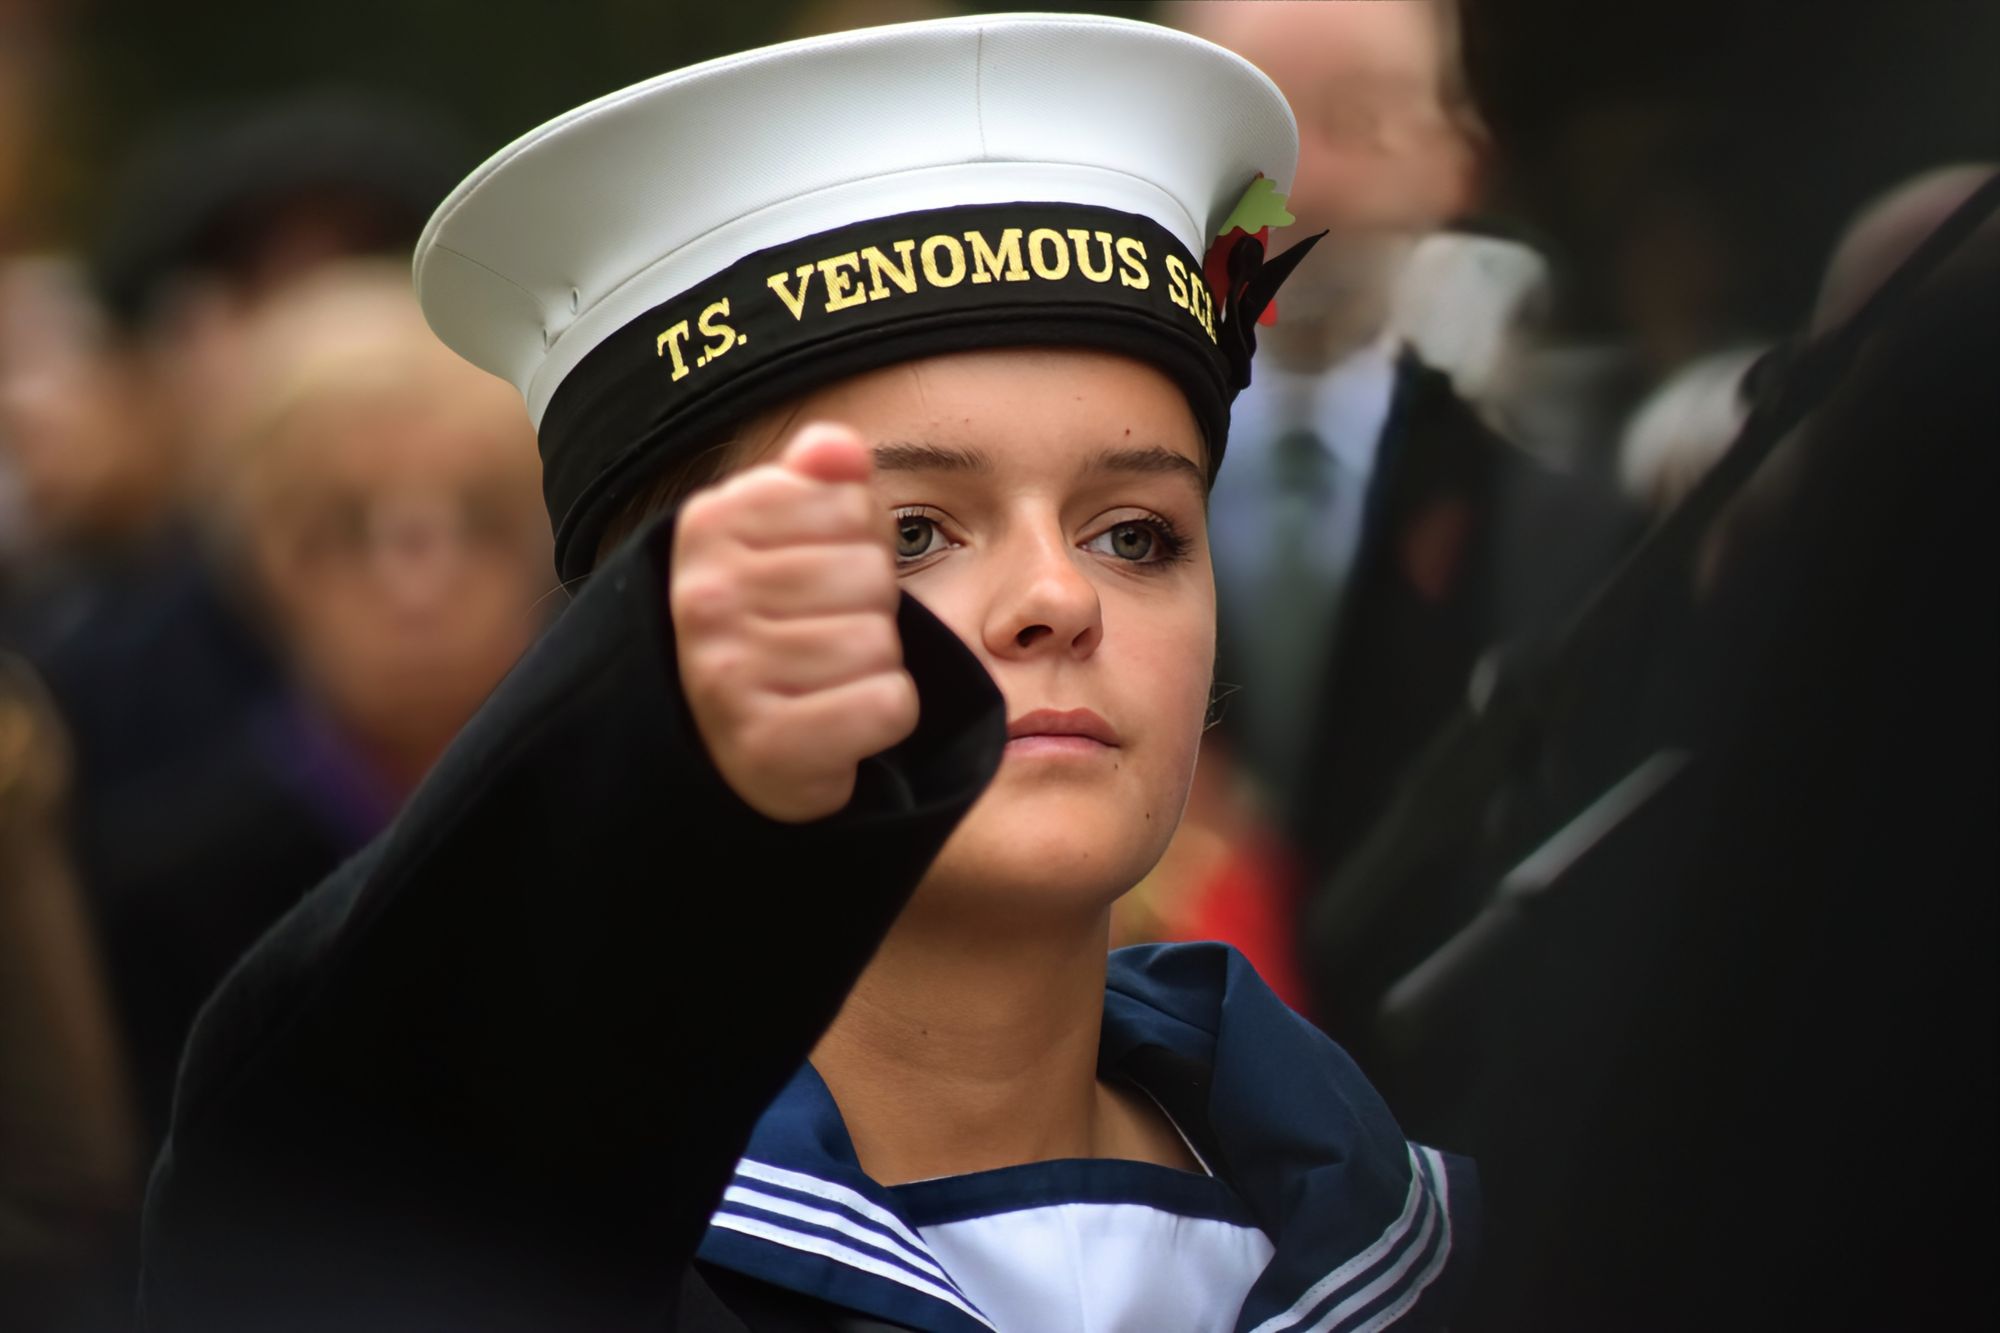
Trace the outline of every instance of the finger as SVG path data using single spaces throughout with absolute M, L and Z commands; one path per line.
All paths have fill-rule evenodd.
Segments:
M 718 500 L 714 526 L 735 540 L 757 548 L 799 543 L 843 541 L 860 539 L 887 543 L 890 524 L 870 486 L 862 483 L 817 481 L 772 465 L 742 474 Z
M 802 696 L 776 701 L 743 729 L 742 752 L 757 769 L 775 775 L 784 774 L 786 782 L 802 785 L 828 774 L 850 773 L 854 765 L 903 741 L 915 730 L 919 709 L 916 687 L 908 672 L 899 668 Z
M 687 560 L 672 578 L 669 595 L 670 613 L 684 652 L 707 637 L 734 638 L 746 632 L 752 620 L 780 620 L 857 613 L 894 614 L 901 598 L 892 559 L 883 547 L 867 542 L 840 545 L 798 546 L 762 551 L 736 549 L 730 559 Z
M 733 564 L 739 606 L 753 615 L 776 618 L 816 617 L 854 612 L 894 613 L 900 598 L 893 560 L 884 547 L 871 543 L 852 542 L 838 545 L 792 546 L 745 552 Z
M 902 667 L 901 640 L 892 617 L 874 612 L 791 620 L 756 620 L 741 634 L 694 646 L 686 668 L 697 678 L 784 696 L 795 696 L 833 688 Z
M 919 721 L 919 701 L 914 681 L 907 671 L 899 668 L 794 700 L 801 714 L 798 724 L 807 733 L 823 739 L 827 752 L 849 756 L 856 762 L 882 752 L 909 738 Z
M 872 456 L 865 441 L 851 428 L 833 422 L 815 422 L 800 428 L 780 457 L 779 466 L 803 476 L 826 482 L 867 482 L 872 474 Z

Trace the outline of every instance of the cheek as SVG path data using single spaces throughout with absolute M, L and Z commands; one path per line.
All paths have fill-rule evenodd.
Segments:
M 310 610 L 323 591 L 316 586 L 319 582 L 304 556 L 286 544 L 273 541 L 260 543 L 252 553 L 251 562 L 256 584 L 273 618 L 283 633 L 289 637 L 303 634 Z
M 980 616 L 986 606 L 978 580 L 971 576 L 971 560 L 949 558 L 930 568 L 899 578 L 898 588 L 909 594 L 957 635 L 961 641 L 983 658 Z
M 1120 687 L 1147 722 L 1148 747 L 1155 757 L 1149 775 L 1183 793 L 1192 772 L 1208 711 L 1216 653 L 1212 590 L 1169 608 L 1151 607 L 1132 608 L 1121 615 L 1117 608 L 1107 606 L 1105 649 Z

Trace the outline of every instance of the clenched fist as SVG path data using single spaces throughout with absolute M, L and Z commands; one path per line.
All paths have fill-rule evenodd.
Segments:
M 858 763 L 910 736 L 919 717 L 916 689 L 903 664 L 896 619 L 898 591 L 888 523 L 868 486 L 873 464 L 865 443 L 849 429 L 823 424 L 802 428 L 777 462 L 748 469 L 685 503 L 675 534 L 669 597 L 683 687 L 700 735 L 721 775 L 748 805 L 771 818 L 798 823 L 835 813 L 851 799 Z

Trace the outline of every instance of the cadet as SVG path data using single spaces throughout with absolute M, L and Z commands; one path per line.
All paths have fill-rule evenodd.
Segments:
M 1110 904 L 1159 857 L 1181 813 L 1208 700 L 1216 624 L 1204 505 L 1264 307 L 1301 250 L 1263 262 L 1298 144 L 1285 102 L 1255 68 L 1204 41 L 1129 21 L 1025 15 L 923 23 L 778 46 L 669 74 L 568 113 L 498 154 L 443 203 L 418 248 L 415 280 L 431 325 L 459 353 L 519 385 L 538 428 L 560 573 L 589 585 L 456 743 L 389 833 L 310 897 L 236 972 L 201 1020 L 149 1204 L 147 1314 L 154 1329 L 779 1328 L 1313 1330 L 1440 1327 L 1468 1254 L 1471 1179 L 1464 1164 L 1410 1143 L 1352 1065 L 1221 945 L 1104 952 Z

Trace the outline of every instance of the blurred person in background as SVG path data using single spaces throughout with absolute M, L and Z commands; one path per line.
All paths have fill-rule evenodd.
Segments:
M 251 348 L 252 386 L 217 488 L 219 540 L 274 630 L 304 692 L 394 790 L 412 787 L 529 641 L 553 586 L 551 539 L 539 492 L 540 469 L 530 424 L 512 387 L 451 354 L 424 324 L 401 265 L 356 262 L 330 267 L 283 297 L 258 325 Z
M 195 117 L 146 146 L 123 173 L 91 259 L 98 291 L 161 418 L 168 445 L 190 467 L 216 442 L 232 395 L 242 381 L 241 339 L 264 299 L 327 261 L 358 255 L 401 256 L 428 215 L 424 202 L 457 175 L 466 155 L 453 134 L 422 109 L 363 94 L 327 90 Z
M 94 502 L 116 520 L 52 531 L 51 552 L 76 574 L 41 596 L 21 646 L 47 676 L 79 749 L 80 851 L 93 890 L 110 875 L 100 858 L 130 840 L 118 836 L 121 818 L 149 802 L 152 775 L 196 750 L 217 723 L 276 688 L 276 674 L 253 629 L 220 594 L 193 537 L 205 500 L 200 485 L 227 406 L 241 387 L 241 331 L 265 297 L 332 257 L 396 251 L 416 235 L 428 200 L 459 163 L 455 145 L 413 112 L 345 95 L 315 94 L 192 122 L 139 152 L 117 186 L 90 261 L 92 282 L 110 325 L 100 379 L 76 384 L 76 394 L 104 398 L 108 378 L 129 482 L 117 504 Z
M 1426 317 L 1409 303 L 1427 292 L 1464 292 L 1465 282 L 1400 283 L 1413 249 L 1477 202 L 1485 135 L 1461 66 L 1455 3 L 1398 4 L 1201 4 L 1169 6 L 1165 18 L 1243 54 L 1273 78 L 1298 112 L 1302 147 L 1298 177 L 1287 204 L 1297 233 L 1332 232 L 1299 272 L 1263 342 L 1267 357 L 1238 405 L 1230 439 L 1241 465 L 1216 485 L 1211 509 L 1223 639 L 1219 678 L 1237 687 L 1204 759 L 1241 761 L 1291 848 L 1308 887 L 1332 871 L 1384 807 L 1399 774 L 1464 695 L 1475 660 L 1492 645 L 1554 617 L 1608 566 L 1626 527 L 1614 501 L 1547 468 L 1493 432 L 1444 371 L 1426 363 L 1398 332 L 1451 324 L 1449 312 Z M 1502 282 L 1498 309 L 1461 315 L 1507 325 L 1540 284 L 1529 272 Z M 1347 996 L 1319 996 L 1317 1018 L 1338 1030 Z M 1285 911 L 1282 888 L 1266 888 L 1263 915 Z M 1420 920 L 1402 927 L 1422 938 L 1427 904 L 1412 905 Z M 1197 821 L 1241 825 L 1235 813 Z
M 1481 763 L 1478 722 L 1439 766 L 1494 775 L 1452 811 L 1407 811 L 1394 834 L 1409 849 L 1372 862 L 1428 875 L 1423 853 L 1442 847 L 1488 891 L 1479 917 L 1392 988 L 1377 1020 L 1376 1069 L 1400 1112 L 1424 1132 L 1478 1153 L 1493 1213 L 1477 1330 L 1980 1327 L 1992 1322 L 1995 1077 L 1996 650 L 1991 550 L 2000 387 L 1986 362 L 2000 315 L 2000 220 L 1982 228 L 1884 312 L 1852 361 L 1828 375 L 1823 341 L 1806 342 L 1771 391 L 1812 393 L 1813 410 L 1712 515 L 1616 590 L 1610 622 L 1536 684 L 1529 734 L 1510 737 L 1501 773 Z M 1822 339 L 1868 300 L 1990 167 L 1901 187 L 1850 227 L 1829 268 L 1808 332 Z M 1951 1144 L 1948 1172 L 1917 1167 L 1905 1147 Z
M 1628 497 L 1658 519 L 1678 504 L 1733 442 L 1763 388 L 1781 375 L 1791 351 L 1761 342 L 1707 353 L 1676 370 L 1638 406 L 1622 433 L 1619 451 L 1620 482 Z M 1887 277 L 1944 218 L 1995 173 L 1991 163 L 1962 163 L 1925 170 L 1876 196 L 1857 212 L 1840 235 L 1824 274 L 1804 338 L 1823 337 L 1854 316 Z M 1724 524 L 1712 540 L 1701 578 L 1711 582 L 1731 529 L 1741 529 L 1775 488 L 1783 486 L 1796 464 L 1793 449 L 1780 450 L 1759 483 L 1736 504 L 1732 522 Z
M 0 1318 L 17 1333 L 125 1328 L 131 1322 L 127 1270 L 144 1166 L 123 1051 L 92 926 L 61 832 L 70 781 L 68 744 L 46 693 L 20 658 L 0 652 Z
M 183 785 L 143 830 L 145 858 L 98 907 L 150 1124 L 164 1123 L 180 1048 L 201 1002 L 239 955 L 304 892 L 385 825 L 407 792 L 536 634 L 554 581 L 533 436 L 517 393 L 449 353 L 423 323 L 402 266 L 352 261 L 325 267 L 271 297 L 242 331 L 243 385 L 211 456 L 209 544 L 229 598 L 262 624 L 288 682 L 208 737 L 201 761 L 174 770 Z
M 310 885 L 346 844 L 289 842 L 279 823 L 247 818 L 273 797 L 241 757 L 241 737 L 288 699 L 290 687 L 252 607 L 224 585 L 201 542 L 220 441 L 248 388 L 244 339 L 266 305 L 332 258 L 405 248 L 462 162 L 451 138 L 408 110 L 346 95 L 311 94 L 194 122 L 138 154 L 116 190 L 88 264 L 92 297 L 60 263 L 18 263 L 0 294 L 0 429 L 20 483 L 35 550 L 0 626 L 47 683 L 75 749 L 74 853 L 86 896 L 104 930 L 148 1128 L 162 1124 L 180 1038 L 202 994 L 280 906 L 238 912 L 223 877 L 185 873 L 208 853 L 210 830 L 228 824 L 242 834 L 241 857 L 279 857 L 257 883 Z M 160 1001 L 148 968 L 176 974 L 173 1002 Z M 163 932 L 150 946 L 128 927 L 135 919 Z M 174 944 L 160 923 L 171 916 L 184 939 Z
M 1918 173 L 1871 197 L 1854 213 L 1836 239 L 1799 341 L 1826 338 L 1855 316 L 1901 263 L 1956 209 L 1995 174 L 1995 164 L 1974 162 L 1942 165 Z M 1708 597 L 1728 564 L 1751 558 L 1757 548 L 1773 540 L 1783 542 L 1782 517 L 1803 470 L 1810 467 L 1803 435 L 1778 448 L 1728 506 L 1704 542 L 1693 595 Z M 1784 352 L 1746 369 L 1741 396 L 1754 402 L 1762 383 L 1783 373 Z M 1647 424 L 1643 416 L 1632 424 L 1634 434 Z M 1628 452 L 1637 442 L 1628 436 Z
M 1854 215 L 1840 236 L 1821 283 L 1808 329 L 1814 337 L 1828 332 L 1854 316 L 1882 284 L 1933 230 L 2000 170 L 1992 161 L 1945 164 L 1919 173 L 1878 194 Z
M 81 599 L 63 595 L 88 582 L 92 565 L 152 531 L 177 484 L 171 460 L 148 423 L 134 379 L 113 352 L 110 331 L 79 264 L 66 257 L 17 258 L 0 265 L 0 459 L 13 486 L 16 528 L 0 608 L 0 633 L 12 641 L 60 640 L 67 619 L 85 613 Z
M 1755 395 L 1756 370 L 1773 351 L 1769 345 L 1760 344 L 1723 350 L 1702 356 L 1673 373 L 1641 403 L 1621 434 L 1618 457 L 1620 484 L 1628 499 L 1657 520 L 1673 510 L 1731 445 L 1748 417 Z

